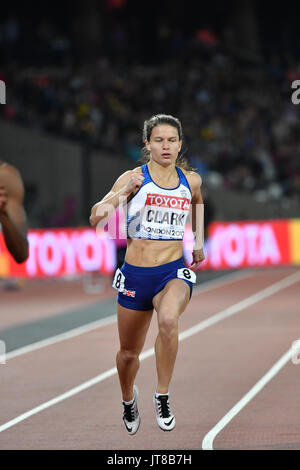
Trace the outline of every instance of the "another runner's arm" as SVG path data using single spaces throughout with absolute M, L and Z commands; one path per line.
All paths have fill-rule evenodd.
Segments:
M 24 188 L 23 183 L 18 171 L 13 167 L 9 165 L 5 165 L 5 167 L 0 170 L 1 174 L 0 189 L 0 221 L 4 238 L 7 248 L 17 263 L 22 263 L 28 258 L 29 252 L 29 247 L 27 237 L 27 223 L 25 211 L 23 207 L 24 195 Z
M 91 210 L 90 223 L 93 227 L 100 223 L 104 225 L 112 215 L 119 205 L 127 203 L 129 197 L 133 193 L 140 187 L 144 179 L 142 172 L 138 169 L 127 171 L 120 176 L 114 184 L 110 191 L 104 197 L 101 201 L 96 203 Z

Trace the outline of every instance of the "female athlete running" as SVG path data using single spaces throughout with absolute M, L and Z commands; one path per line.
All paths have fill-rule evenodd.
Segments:
M 155 350 L 157 373 L 157 386 L 153 398 L 158 426 L 165 431 L 171 431 L 175 426 L 175 418 L 169 405 L 169 388 L 178 349 L 178 320 L 188 304 L 196 277 L 195 273 L 186 267 L 183 260 L 183 240 L 185 223 L 191 207 L 194 238 L 193 261 L 192 265 L 195 270 L 204 259 L 202 246 L 203 238 L 203 202 L 200 189 L 202 181 L 198 173 L 189 170 L 183 160 L 178 156 L 182 145 L 182 129 L 180 121 L 172 116 L 157 114 L 144 123 L 143 139 L 145 143 L 144 150 L 147 154 L 147 163 L 123 174 L 119 177 L 108 194 L 91 209 L 90 223 L 93 227 L 102 222 L 110 207 L 110 216 L 123 200 L 127 210 L 127 247 L 124 265 L 115 272 L 113 286 L 118 290 L 117 309 L 120 349 L 117 354 L 116 361 L 124 406 L 123 421 L 128 433 L 132 435 L 136 433 L 140 424 L 140 417 L 137 404 L 138 390 L 134 383 L 139 367 L 139 355 L 143 348 L 154 308 L 157 314 L 159 332 L 155 344 Z

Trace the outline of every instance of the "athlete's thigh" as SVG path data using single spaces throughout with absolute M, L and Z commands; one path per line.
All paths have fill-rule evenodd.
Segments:
M 158 314 L 162 313 L 166 313 L 170 315 L 179 317 L 179 316 L 185 309 L 189 301 L 190 297 L 190 288 L 188 284 L 184 281 L 180 279 L 171 279 L 164 287 L 153 299 L 153 304 L 155 309 Z
M 124 307 L 117 303 L 117 309 L 118 327 L 120 343 L 121 348 L 140 352 L 143 347 L 145 340 L 147 332 L 149 328 L 153 312 L 153 309 L 144 311 L 138 310 L 128 309 Z

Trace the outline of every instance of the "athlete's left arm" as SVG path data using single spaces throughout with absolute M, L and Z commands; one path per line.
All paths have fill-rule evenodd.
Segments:
M 192 192 L 191 209 L 192 229 L 194 237 L 193 256 L 193 261 L 191 265 L 192 269 L 197 269 L 201 263 L 205 258 L 203 250 L 204 232 L 204 207 L 203 200 L 201 192 L 202 178 L 198 173 L 191 171 L 186 175 Z

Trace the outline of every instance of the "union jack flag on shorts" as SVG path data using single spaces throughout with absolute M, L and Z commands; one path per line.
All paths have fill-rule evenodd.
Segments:
M 124 288 L 122 292 L 123 294 L 131 297 L 135 297 L 135 291 L 133 290 L 126 289 Z

